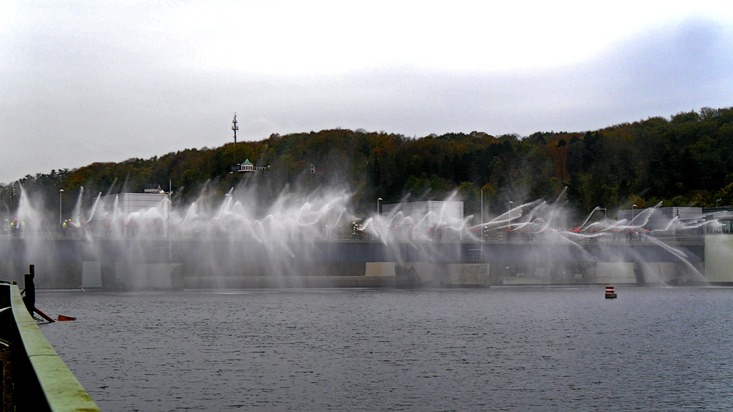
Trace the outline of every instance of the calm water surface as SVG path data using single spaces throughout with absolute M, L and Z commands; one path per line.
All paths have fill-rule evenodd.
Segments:
M 50 315 L 64 314 L 78 317 L 77 321 L 42 325 L 42 331 L 102 409 L 109 411 L 242 410 L 597 410 L 733 410 L 733 288 L 617 288 L 619 299 L 604 300 L 602 287 L 560 288 L 497 288 L 474 290 L 272 290 L 114 294 L 95 292 L 38 292 L 37 306 Z

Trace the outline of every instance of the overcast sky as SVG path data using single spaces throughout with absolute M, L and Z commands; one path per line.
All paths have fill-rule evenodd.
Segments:
M 475 1 L 242 1 L 57 1 L 1 0 L 0 5 L 0 182 L 9 183 L 26 175 L 80 167 L 97 161 L 122 161 L 133 157 L 146 158 L 188 148 L 217 147 L 232 141 L 231 119 L 237 112 L 240 140 L 263 140 L 273 133 L 283 134 L 341 128 L 391 132 L 418 137 L 434 133 L 483 131 L 495 135 L 514 133 L 525 136 L 537 131 L 584 131 L 684 111 L 733 106 L 733 8 L 728 1 L 511 1 L 501 2 Z

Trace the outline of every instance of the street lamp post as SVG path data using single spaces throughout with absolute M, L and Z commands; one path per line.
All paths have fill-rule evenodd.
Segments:
M 511 210 L 512 212 L 512 206 L 514 202 L 509 200 L 508 205 L 508 212 L 507 212 L 509 215 L 507 231 L 507 241 L 509 241 L 511 237 L 512 231 L 511 225 L 512 217 Z
M 62 218 L 63 212 L 63 202 L 62 204 L 63 198 L 64 189 L 59 189 L 59 224 L 62 225 L 63 223 L 63 216 Z
M 380 208 L 380 203 L 383 199 L 381 197 L 377 199 L 377 214 L 378 216 L 381 215 Z
M 638 206 L 634 204 L 632 204 L 631 211 L 631 219 L 630 223 L 634 220 L 635 216 L 634 208 Z
M 484 205 L 483 200 L 484 202 L 483 192 L 483 188 L 481 188 L 480 195 L 480 209 L 481 207 L 480 215 L 481 219 L 480 223 L 483 224 L 484 220 Z

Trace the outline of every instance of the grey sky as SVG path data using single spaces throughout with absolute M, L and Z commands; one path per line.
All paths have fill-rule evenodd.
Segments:
M 583 131 L 682 111 L 733 106 L 733 8 L 725 2 L 619 1 L 600 6 L 586 1 L 516 1 L 500 6 L 460 0 L 433 2 L 370 1 L 357 4 L 340 1 L 171 1 L 39 2 L 6 0 L 0 4 L 0 137 L 4 154 L 0 167 L 0 182 L 8 183 L 27 175 L 83 166 L 98 161 L 120 161 L 133 157 L 146 158 L 188 148 L 217 147 L 231 141 L 231 118 L 237 111 L 242 140 L 261 140 L 273 133 L 283 134 L 339 127 L 391 132 L 420 137 L 433 133 L 482 131 L 492 134 L 517 133 L 523 136 L 538 131 Z

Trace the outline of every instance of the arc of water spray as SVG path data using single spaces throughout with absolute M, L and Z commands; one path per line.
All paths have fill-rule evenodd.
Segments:
M 71 218 L 73 223 L 78 226 L 81 226 L 81 208 L 84 190 L 84 186 L 80 186 L 79 194 L 75 205 L 73 209 Z
M 643 210 L 638 214 L 636 216 L 632 216 L 632 218 L 629 222 L 629 227 L 637 228 L 644 227 L 648 222 L 651 216 L 655 209 L 657 209 L 662 206 L 663 202 L 659 202 L 654 206 L 650 208 L 647 208 Z M 638 219 L 643 216 L 643 222 L 640 224 L 632 225 L 633 221 Z
M 585 230 L 586 228 L 585 226 L 595 212 L 599 210 L 600 206 L 596 206 L 588 215 L 581 225 L 579 226 L 581 231 Z
M 92 222 L 97 208 L 103 192 L 99 192 L 92 206 L 89 217 L 88 216 L 87 222 L 90 223 Z

